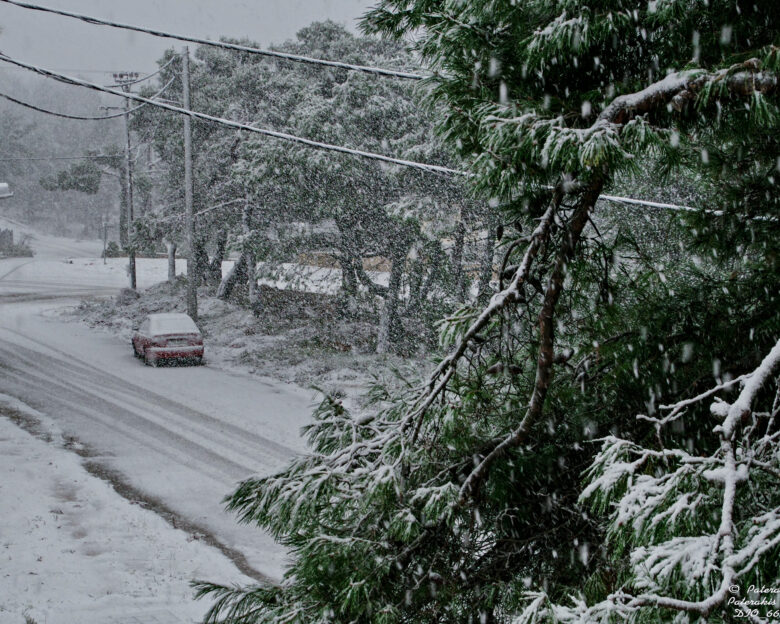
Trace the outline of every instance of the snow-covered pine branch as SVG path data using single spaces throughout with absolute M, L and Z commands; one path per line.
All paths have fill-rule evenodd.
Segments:
M 311 452 L 275 476 L 247 484 L 230 501 L 291 548 L 294 558 L 284 589 L 259 608 L 255 621 L 487 622 L 506 623 L 522 611 L 526 621 L 607 622 L 629 618 L 653 621 L 654 614 L 706 600 L 718 592 L 732 550 L 734 574 L 746 583 L 757 570 L 770 573 L 773 526 L 776 441 L 760 394 L 746 428 L 737 427 L 730 451 L 701 422 L 702 400 L 680 407 L 678 399 L 701 394 L 717 358 L 719 371 L 741 373 L 777 340 L 776 221 L 739 222 L 733 216 L 776 214 L 777 60 L 762 52 L 775 42 L 778 18 L 764 0 L 729 17 L 730 42 L 718 43 L 727 3 L 658 2 L 625 10 L 625 3 L 609 0 L 587 9 L 572 0 L 499 0 L 487 3 L 380 0 L 366 22 L 382 34 L 413 37 L 419 57 L 438 73 L 425 84 L 442 133 L 475 174 L 466 180 L 491 208 L 486 234 L 506 256 L 498 275 L 499 290 L 450 315 L 441 336 L 450 349 L 426 383 L 389 393 L 358 418 L 327 401 L 310 432 Z M 603 186 L 622 184 L 619 174 L 636 173 L 643 184 L 659 185 L 647 170 L 657 163 L 709 195 L 717 218 L 653 223 L 651 242 L 643 223 L 627 210 L 609 222 L 590 211 Z M 606 513 L 594 518 L 579 506 L 577 477 L 597 452 L 588 440 L 611 431 L 624 442 L 599 458 L 589 501 Z M 346 112 L 334 115 L 323 100 L 304 125 L 304 136 L 345 132 Z M 317 174 L 316 195 L 325 194 L 345 160 L 311 158 L 307 162 Z M 638 411 L 658 420 L 678 409 L 655 442 L 656 424 L 634 419 Z M 523 612 L 522 595 L 541 586 L 550 590 Z M 491 281 L 495 247 L 486 246 L 484 285 Z M 700 582 L 682 582 L 679 570 L 700 574 Z M 724 502 L 737 500 L 739 514 L 724 514 Z M 707 259 L 692 257 L 694 244 L 706 248 Z M 399 121 L 416 112 L 406 108 L 393 116 Z M 760 57 L 761 65 L 730 63 Z M 573 592 L 575 603 L 553 604 Z M 656 403 L 673 404 L 658 415 Z M 266 179 L 261 166 L 250 177 Z M 748 518 L 760 519 L 751 534 Z
M 663 128 L 649 123 L 646 116 L 659 111 L 684 112 L 689 106 L 706 107 L 719 98 L 733 96 L 750 102 L 749 111 L 761 123 L 763 97 L 777 92 L 779 79 L 776 69 L 766 69 L 767 61 L 756 57 L 717 71 L 694 69 L 674 72 L 636 92 L 623 94 L 604 102 L 602 110 L 598 112 L 596 103 L 588 103 L 579 119 L 559 115 L 553 116 L 535 111 L 523 111 L 518 116 L 517 105 L 493 104 L 485 106 L 482 111 L 481 131 L 488 153 L 502 153 L 510 143 L 517 146 L 517 156 L 528 162 L 541 162 L 545 169 L 575 171 L 579 168 L 609 164 L 612 169 L 630 164 L 634 154 L 670 140 L 671 134 Z M 483 175 L 496 176 L 491 171 L 496 164 L 489 160 L 481 160 L 478 167 Z M 582 124 L 595 118 L 588 126 Z
M 777 470 L 780 466 L 777 439 L 771 446 L 761 442 L 776 432 L 766 431 L 764 437 L 752 441 L 747 433 L 757 422 L 755 401 L 780 369 L 780 340 L 756 369 L 741 378 L 743 386 L 735 401 L 715 400 L 709 410 L 720 422 L 712 429 L 721 442 L 711 456 L 693 456 L 679 449 L 651 449 L 613 436 L 606 438 L 587 475 L 589 483 L 580 496 L 598 512 L 610 514 L 608 547 L 618 550 L 630 548 L 631 577 L 621 591 L 613 593 L 608 600 L 589 607 L 577 597 L 571 605 L 554 604 L 542 593 L 529 594 L 529 603 L 517 623 L 548 621 L 601 622 L 617 616 L 633 622 L 648 608 L 659 608 L 705 616 L 720 610 L 724 613 L 730 597 L 735 599 L 752 584 L 757 585 L 777 574 L 777 555 L 780 550 L 780 481 L 771 471 L 768 477 L 755 464 L 756 459 Z M 673 415 L 696 402 L 704 401 L 715 393 L 709 391 L 666 407 Z M 758 502 L 746 489 L 748 484 L 769 489 L 762 493 L 767 502 Z M 715 389 L 722 392 L 728 384 L 718 384 Z M 754 621 L 769 622 L 759 617 Z
M 753 93 L 771 93 L 777 89 L 778 79 L 776 72 L 762 70 L 763 62 L 755 58 L 719 71 L 687 70 L 673 73 L 637 92 L 616 97 L 599 115 L 592 125 L 584 128 L 572 127 L 562 117 L 548 118 L 530 112 L 510 119 L 497 114 L 485 114 L 483 125 L 490 130 L 488 147 L 490 152 L 501 152 L 508 140 L 520 140 L 521 147 L 528 150 L 527 160 L 541 162 L 543 166 L 570 172 L 581 168 L 607 167 L 618 161 L 631 160 L 632 153 L 659 140 L 657 130 L 652 128 L 641 115 L 679 100 L 688 100 L 700 96 L 700 102 L 706 103 L 714 88 L 744 96 Z M 517 300 L 520 295 L 519 288 L 527 279 L 539 247 L 546 240 L 550 224 L 563 197 L 563 190 L 577 189 L 577 185 L 570 180 L 566 184 L 560 183 L 554 199 L 531 235 L 523 257 L 508 287 L 494 296 L 489 304 L 464 331 L 457 345 L 432 374 L 428 393 L 422 396 L 416 417 L 420 417 L 444 389 L 452 375 L 448 371 L 456 365 L 465 352 L 470 342 L 501 309 Z M 496 108 L 504 113 L 513 109 L 504 106 Z M 459 318 L 461 324 L 468 316 Z

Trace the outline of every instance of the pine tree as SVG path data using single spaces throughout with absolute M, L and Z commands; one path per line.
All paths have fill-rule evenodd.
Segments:
M 429 99 L 444 112 L 438 128 L 472 167 L 474 191 L 502 206 L 505 233 L 498 291 L 484 307 L 466 306 L 442 322 L 442 343 L 449 350 L 425 382 L 398 393 L 375 388 L 373 410 L 353 417 L 336 398 L 326 398 L 307 432 L 312 451 L 275 476 L 244 481 L 227 503 L 243 522 L 257 523 L 290 548 L 294 560 L 282 586 L 241 589 L 202 585 L 199 592 L 215 599 L 209 622 L 496 622 L 729 621 L 730 585 L 769 584 L 777 578 L 780 501 L 776 387 L 780 309 L 778 298 L 778 92 L 780 15 L 772 2 L 659 0 L 645 4 L 605 0 L 587 6 L 568 0 L 384 0 L 366 17 L 366 29 L 412 40 L 432 74 Z M 705 203 L 691 215 L 652 215 L 646 225 L 637 214 L 599 201 L 604 190 L 637 170 L 652 162 L 657 183 L 689 181 Z

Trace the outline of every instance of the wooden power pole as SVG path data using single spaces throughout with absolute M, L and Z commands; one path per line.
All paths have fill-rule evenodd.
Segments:
M 126 161 L 125 179 L 126 189 L 127 240 L 128 244 L 128 271 L 130 288 L 135 290 L 137 286 L 136 277 L 136 263 L 135 250 L 133 244 L 134 222 L 133 197 L 133 165 L 131 149 L 130 118 L 130 99 L 125 97 L 125 112 L 124 116 L 126 137 L 125 153 Z M 124 92 L 129 92 L 131 84 L 136 81 L 139 76 L 138 72 L 125 72 L 113 74 L 115 82 L 119 84 Z
M 195 251 L 196 242 L 193 204 L 192 140 L 191 135 L 191 119 L 189 115 L 184 115 L 184 174 L 185 196 L 185 211 L 187 235 L 189 254 L 187 265 L 187 310 L 190 317 L 197 322 L 198 318 L 198 309 L 197 290 L 200 280 Z M 184 46 L 182 56 L 183 66 L 182 73 L 183 95 L 183 107 L 188 110 L 191 108 L 190 99 L 190 78 L 189 55 L 188 47 Z

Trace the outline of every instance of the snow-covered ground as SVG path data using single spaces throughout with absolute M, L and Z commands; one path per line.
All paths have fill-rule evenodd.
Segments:
M 291 263 L 283 263 L 277 266 L 267 266 L 262 262 L 258 265 L 259 283 L 276 288 L 334 295 L 338 293 L 341 287 L 342 276 L 341 269 L 303 265 Z M 366 275 L 376 284 L 387 287 L 389 280 L 389 272 L 371 271 L 366 271 Z M 366 291 L 365 287 L 361 285 L 359 290 Z
M 308 387 L 313 386 L 355 398 L 364 393 L 374 374 L 382 374 L 391 365 L 401 368 L 413 362 L 394 356 L 380 357 L 375 355 L 376 325 L 367 319 L 354 319 L 348 322 L 338 317 L 336 301 L 326 295 L 286 291 L 261 287 L 265 313 L 257 317 L 245 308 L 201 293 L 199 304 L 199 324 L 205 335 L 207 361 L 209 366 L 236 373 Z M 186 311 L 183 283 L 173 286 L 163 283 L 141 292 L 138 299 L 106 299 L 87 301 L 76 307 L 64 309 L 60 318 L 85 321 L 92 328 L 110 333 L 126 342 L 130 341 L 133 331 L 147 314 L 172 311 Z
M 149 368 L 133 358 L 128 338 L 140 314 L 181 306 L 184 292 L 158 284 L 139 300 L 116 304 L 114 297 L 127 285 L 126 258 L 102 260 L 100 241 L 72 241 L 30 232 L 35 257 L 0 259 L 0 396 L 0 484 L 0 539 L 0 584 L 0 624 L 23 623 L 25 609 L 38 624 L 66 622 L 193 622 L 208 606 L 192 603 L 188 581 L 197 578 L 229 583 L 241 580 L 240 570 L 257 578 L 280 579 L 286 566 L 286 551 L 256 527 L 240 525 L 224 509 L 222 500 L 245 477 L 277 471 L 305 447 L 299 431 L 310 419 L 318 394 L 289 381 L 361 392 L 371 372 L 403 363 L 372 356 L 373 324 L 333 325 L 319 314 L 333 305 L 326 294 L 339 277 L 330 269 L 295 270 L 268 283 L 304 291 L 286 295 L 280 290 L 262 320 L 239 307 L 212 299 L 202 299 L 201 313 L 207 328 L 206 366 Z M 166 259 L 138 258 L 138 289 L 146 290 L 167 278 Z M 14 416 L 38 437 L 32 437 L 1 415 Z M 177 261 L 177 272 L 186 271 L 186 262 Z M 75 322 L 86 317 L 92 326 Z M 100 303 L 81 305 L 84 298 Z
M 61 299 L 67 296 L 78 297 L 90 295 L 113 295 L 120 289 L 128 285 L 127 258 L 115 258 L 101 259 L 102 243 L 94 240 L 76 241 L 38 233 L 28 227 L 0 217 L 0 227 L 14 230 L 15 240 L 27 239 L 35 254 L 33 258 L 10 258 L 0 260 L 0 295 L 4 302 L 34 299 L 39 301 L 47 297 Z M 144 288 L 165 279 L 167 275 L 167 266 L 164 260 L 139 258 L 137 262 L 137 277 L 139 287 Z M 177 268 L 186 272 L 186 261 L 179 261 Z
M 189 533 L 175 529 L 156 513 L 122 498 L 110 485 L 86 471 L 76 453 L 64 449 L 62 437 L 50 433 L 48 442 L 33 436 L 5 417 L 0 417 L 0 507 L 3 516 L 0 525 L 0 624 L 24 624 L 26 615 L 39 624 L 111 624 L 193 622 L 203 617 L 209 601 L 192 601 L 191 579 L 246 583 L 250 581 L 220 552 Z M 44 416 L 8 396 L 0 396 L 0 406 L 7 414 L 25 415 L 29 422 L 45 420 Z M 47 430 L 56 432 L 57 426 L 50 422 Z
M 257 529 L 240 525 L 223 510 L 222 500 L 244 477 L 276 471 L 304 447 L 299 430 L 310 420 L 314 393 L 291 385 L 226 372 L 210 366 L 150 368 L 136 360 L 127 341 L 109 333 L 97 332 L 81 324 L 62 322 L 56 314 L 63 302 L 76 303 L 70 299 L 5 303 L 0 306 L 0 392 L 19 398 L 55 421 L 60 428 L 83 444 L 105 469 L 125 476 L 135 488 L 212 535 L 227 547 L 244 554 L 251 567 L 268 577 L 279 578 L 285 566 L 285 551 Z
M 115 296 L 127 283 L 124 259 L 100 260 L 100 241 L 72 241 L 32 233 L 33 258 L 0 259 L 0 394 L 8 398 L 0 408 L 0 559 L 0 624 L 23 624 L 25 609 L 38 624 L 65 622 L 192 622 L 204 613 L 209 604 L 194 604 L 188 582 L 198 577 L 226 583 L 249 580 L 238 569 L 257 578 L 279 579 L 286 565 L 287 552 L 259 529 L 238 524 L 235 517 L 225 512 L 222 500 L 245 477 L 273 472 L 304 448 L 299 429 L 310 420 L 314 393 L 294 386 L 220 370 L 212 366 L 148 368 L 136 361 L 125 338 L 61 319 L 62 308 L 77 306 L 83 297 Z M 138 259 L 138 287 L 146 288 L 166 277 L 166 260 Z M 12 416 L 37 433 L 33 438 L 4 416 Z

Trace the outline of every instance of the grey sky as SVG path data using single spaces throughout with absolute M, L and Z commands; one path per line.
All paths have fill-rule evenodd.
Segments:
M 316 20 L 331 19 L 345 25 L 353 32 L 357 30 L 357 20 L 377 0 L 59 0 L 32 0 L 37 4 L 74 11 L 97 17 L 202 37 L 217 38 L 222 36 L 247 37 L 265 46 L 292 38 L 300 28 Z M 68 18 L 40 13 L 0 3 L 0 51 L 10 56 L 54 69 L 67 69 L 91 79 L 99 76 L 86 70 L 131 70 L 147 72 L 156 68 L 155 61 L 168 46 L 181 47 L 182 43 L 102 26 L 91 25 Z M 5 72 L 7 65 L 0 63 L 0 71 Z

